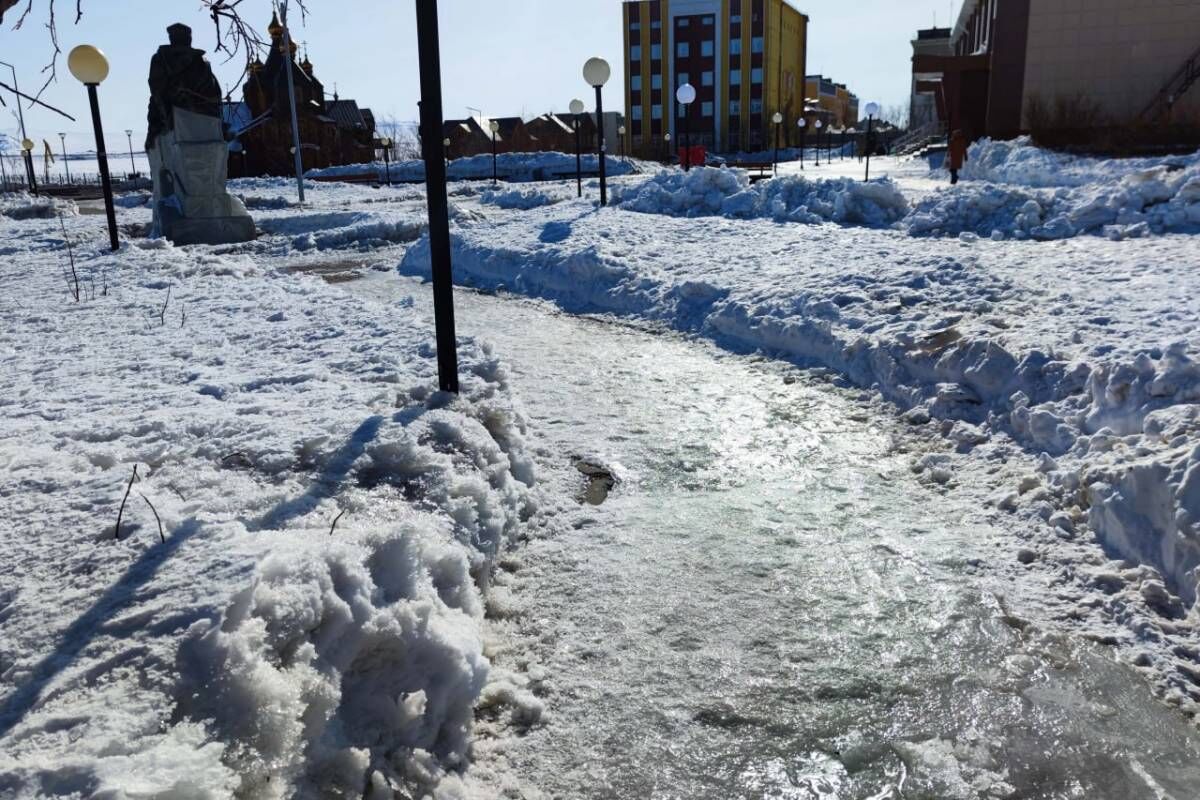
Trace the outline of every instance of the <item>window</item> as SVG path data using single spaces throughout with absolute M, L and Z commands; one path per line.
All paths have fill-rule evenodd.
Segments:
M 678 82 L 677 86 L 682 86 L 690 82 L 689 79 L 689 73 L 685 72 L 682 72 L 677 74 Z
M 740 116 L 741 110 L 741 106 L 740 101 L 730 101 L 729 106 L 729 115 L 735 117 Z
M 737 25 L 741 23 L 741 14 L 734 14 L 730 16 L 730 25 Z
M 661 60 L 661 44 L 652 44 L 651 49 L 651 60 Z
M 662 120 L 662 105 L 653 105 L 651 111 L 652 109 L 652 120 Z
M 730 55 L 740 55 L 742 52 L 742 43 L 740 38 L 736 39 L 731 39 L 730 44 Z
M 682 28 L 689 27 L 691 21 L 685 18 L 681 18 L 676 20 L 677 27 Z
M 707 117 L 712 117 L 714 110 L 714 104 L 711 102 L 702 102 L 702 116 Z
M 655 74 L 651 76 L 651 86 L 652 90 L 661 90 L 662 86 L 662 74 Z
M 631 110 L 633 120 L 639 121 L 643 119 L 643 109 L 641 105 L 634 105 Z
M 742 81 L 742 74 L 740 70 L 735 70 L 730 73 L 730 87 L 737 87 L 741 85 Z
M 640 22 L 631 22 L 629 28 L 630 32 L 640 32 L 641 28 Z
M 680 42 L 677 46 L 677 57 L 682 58 L 686 58 L 690 56 L 690 44 L 687 42 Z
M 661 29 L 661 20 L 652 20 L 651 25 L 651 30 L 657 30 Z
M 702 41 L 701 55 L 705 57 L 712 57 L 714 54 L 714 42 L 711 40 Z
M 763 81 L 763 72 L 762 68 L 753 68 L 751 74 L 751 78 L 752 84 L 761 84 Z
M 640 45 L 634 45 L 630 47 L 630 58 L 631 62 L 635 62 L 640 61 L 641 57 L 641 49 Z
M 682 118 L 687 117 L 687 112 L 688 106 L 681 103 L 677 103 L 676 106 L 677 113 L 677 117 Z
M 633 75 L 630 79 L 630 87 L 631 91 L 640 91 L 642 87 L 642 80 L 641 75 Z
M 752 37 L 752 53 L 763 53 L 764 41 L 762 37 Z
M 702 18 L 702 24 L 706 26 L 710 26 L 714 24 L 714 17 L 710 16 L 706 16 Z
M 750 112 L 752 115 L 761 114 L 763 109 L 763 103 L 761 99 L 756 100 L 751 100 L 750 105 Z
M 702 74 L 702 85 L 707 87 L 714 85 L 714 73 L 711 71 L 704 71 Z

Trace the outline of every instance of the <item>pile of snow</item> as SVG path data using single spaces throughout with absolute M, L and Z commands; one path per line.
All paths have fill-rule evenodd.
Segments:
M 78 215 L 78 208 L 72 200 L 41 196 L 36 197 L 26 192 L 0 194 L 0 215 L 12 220 L 53 219 L 62 216 Z
M 686 217 L 719 216 L 740 219 L 762 218 L 803 223 L 831 222 L 882 227 L 896 223 L 908 212 L 908 205 L 895 185 L 889 179 L 865 183 L 847 177 L 812 181 L 800 176 L 788 176 L 752 184 L 746 171 L 736 169 L 703 167 L 686 172 L 663 171 L 647 181 L 613 190 L 616 206 L 628 211 Z
M 1184 157 L 1160 157 L 1108 159 L 1071 155 L 1036 147 L 1029 136 L 1008 140 L 981 139 L 970 145 L 968 159 L 961 174 L 964 179 L 1042 188 L 1074 187 L 1098 183 L 1113 183 L 1130 175 L 1163 166 L 1179 169 L 1200 165 L 1200 154 Z
M 1103 235 L 1117 239 L 1200 229 L 1200 164 L 1178 169 L 1160 163 L 1105 182 L 1053 189 L 1040 189 L 998 184 L 969 182 L 937 192 L 920 201 L 904 223 L 912 235 L 973 233 L 982 236 L 1057 240 L 1088 234 Z
M 499 177 L 507 181 L 523 182 L 562 179 L 576 175 L 577 164 L 575 155 L 556 152 L 537 152 L 533 153 L 502 153 L 497 155 L 495 165 Z M 375 174 L 382 182 L 389 175 L 394 182 L 424 182 L 424 161 L 414 160 L 387 164 L 381 161 L 368 164 L 348 165 L 308 171 L 305 176 L 311 179 L 334 180 L 340 178 L 352 178 Z M 450 161 L 447 172 L 449 180 L 485 180 L 493 177 L 493 157 L 488 154 L 462 158 Z M 635 173 L 638 168 L 636 162 L 607 156 L 605 165 L 608 176 L 621 176 Z M 596 174 L 599 170 L 599 157 L 593 153 L 582 156 L 582 171 L 587 174 Z
M 535 509 L 533 468 L 505 369 L 488 347 L 460 337 L 461 396 L 440 394 L 428 323 L 403 303 L 388 308 L 354 298 L 318 281 L 285 274 L 270 258 L 144 241 L 109 254 L 102 217 L 67 218 L 82 279 L 99 290 L 73 303 L 62 284 L 63 251 L 58 219 L 14 222 L 0 216 L 0 235 L 15 253 L 0 261 L 0 281 L 22 289 L 0 296 L 0 366 L 8 381 L 0 403 L 0 498 L 22 533 L 0 539 L 0 790 L 5 797 L 224 797 L 458 796 L 467 759 L 474 709 L 491 679 L 481 634 L 484 605 L 481 589 L 492 563 Z M 115 523 L 136 464 L 137 468 L 117 541 Z
M 530 188 L 495 189 L 485 190 L 480 196 L 480 203 L 487 205 L 494 205 L 505 210 L 525 210 L 555 204 L 568 199 L 572 195 L 562 188 L 550 189 Z

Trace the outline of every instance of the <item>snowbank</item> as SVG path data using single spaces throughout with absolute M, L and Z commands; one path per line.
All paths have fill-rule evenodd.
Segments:
M 499 153 L 496 159 L 496 170 L 503 180 L 521 182 L 562 179 L 576 175 L 576 155 L 554 152 L 532 153 Z M 307 171 L 306 177 L 312 179 L 334 179 L 374 173 L 383 181 L 390 172 L 391 180 L 398 182 L 424 182 L 424 161 L 415 160 L 388 164 L 380 161 L 369 164 L 350 165 Z M 493 178 L 493 157 L 489 154 L 455 159 L 448 164 L 448 176 L 449 180 L 483 180 Z M 607 156 L 606 171 L 609 176 L 631 175 L 638 170 L 634 161 Z M 582 168 L 585 174 L 596 174 L 599 170 L 599 160 L 596 154 L 585 154 L 582 158 Z
M 492 561 L 534 510 L 534 471 L 504 368 L 489 348 L 461 339 L 462 396 L 436 392 L 436 366 L 427 323 L 403 304 L 384 309 L 275 268 L 269 258 L 144 241 L 108 254 L 102 220 L 81 216 L 67 220 L 86 290 L 82 302 L 72 302 L 62 284 L 59 220 L 12 222 L 0 216 L 0 233 L 18 255 L 0 261 L 3 282 L 22 289 L 0 297 L 0 363 L 9 381 L 0 400 L 0 498 L 22 532 L 0 540 L 0 794 L 14 799 L 53 796 L 254 798 L 370 796 L 454 796 L 466 761 L 474 706 L 490 677 L 481 639 L 484 582 Z M 115 525 L 135 464 L 138 468 L 117 541 Z
M 553 189 L 527 188 L 518 188 L 502 190 L 485 190 L 480 196 L 480 203 L 487 205 L 493 205 L 506 210 L 525 210 L 562 202 L 572 196 L 567 190 L 560 187 Z
M 965 179 L 1043 188 L 1072 187 L 1101 183 L 1113 183 L 1131 175 L 1161 166 L 1168 166 L 1179 169 L 1200 165 L 1200 153 L 1190 156 L 1114 159 L 1106 159 L 1076 156 L 1039 148 L 1026 136 L 1011 140 L 993 140 L 985 138 L 973 143 L 969 149 L 969 158 L 960 176 Z
M 831 222 L 877 226 L 891 225 L 901 219 L 907 211 L 907 204 L 895 185 L 886 180 L 866 183 L 847 178 L 811 181 L 799 176 L 787 176 L 753 184 L 744 170 L 703 167 L 686 172 L 664 171 L 642 183 L 613 189 L 616 206 L 628 211 L 686 217 L 721 216 L 739 219 L 767 218 L 775 220 L 808 223 Z
M 74 201 L 43 196 L 35 197 L 25 192 L 0 194 L 0 215 L 12 220 L 53 219 L 61 215 L 69 216 L 78 215 L 78 209 Z

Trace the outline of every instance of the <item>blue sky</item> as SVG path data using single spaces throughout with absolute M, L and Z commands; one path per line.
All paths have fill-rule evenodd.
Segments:
M 565 110 L 573 96 L 586 99 L 580 68 L 587 58 L 598 54 L 614 64 L 614 80 L 607 95 L 612 109 L 620 108 L 622 38 L 620 0 L 440 0 L 446 116 L 467 116 L 468 106 L 499 115 Z M 330 90 L 336 81 L 341 97 L 355 99 L 384 116 L 415 120 L 418 89 L 414 5 L 412 0 L 309 0 L 311 12 L 305 28 L 293 20 L 297 38 L 306 41 L 318 75 Z M 793 0 L 811 19 L 809 72 L 821 72 L 846 83 L 865 100 L 876 100 L 885 106 L 906 102 L 910 77 L 911 39 L 915 30 L 950 18 L 951 0 Z M 78 43 L 94 43 L 108 54 L 113 70 L 100 92 L 110 151 L 125 146 L 124 129 L 134 129 L 134 143 L 145 136 L 146 77 L 150 56 L 166 40 L 165 27 L 178 20 L 194 27 L 197 47 L 212 51 L 214 30 L 193 0 L 83 0 L 85 18 L 76 26 L 66 0 L 59 0 L 60 39 L 65 53 Z M 63 55 L 58 82 L 46 90 L 45 99 L 76 116 L 74 123 L 37 109 L 25 113 L 32 138 L 49 138 L 57 149 L 57 131 L 66 131 L 71 149 L 92 148 L 85 90 L 68 74 Z M 23 90 L 36 87 L 51 50 L 44 29 L 46 0 L 33 0 L 37 10 L 21 31 L 11 29 L 18 15 L 10 10 L 0 31 L 0 59 L 16 64 Z M 241 6 L 264 30 L 271 16 L 271 0 L 247 0 Z M 241 72 L 239 63 L 223 64 L 218 56 L 212 62 L 228 91 Z M 0 108 L 0 131 L 13 135 L 18 127 L 9 110 Z M 0 67 L 0 78 L 8 82 L 8 70 Z

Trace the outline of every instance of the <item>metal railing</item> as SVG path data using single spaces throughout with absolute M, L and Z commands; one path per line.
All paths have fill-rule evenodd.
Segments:
M 937 121 L 927 123 L 911 131 L 904 136 L 892 143 L 891 151 L 894 155 L 902 156 L 911 154 L 936 141 L 945 139 L 948 133 L 948 126 L 946 122 Z
M 1175 104 L 1200 78 L 1200 49 L 1198 49 L 1168 81 L 1139 115 L 1140 120 L 1150 122 L 1155 121 L 1167 115 Z

